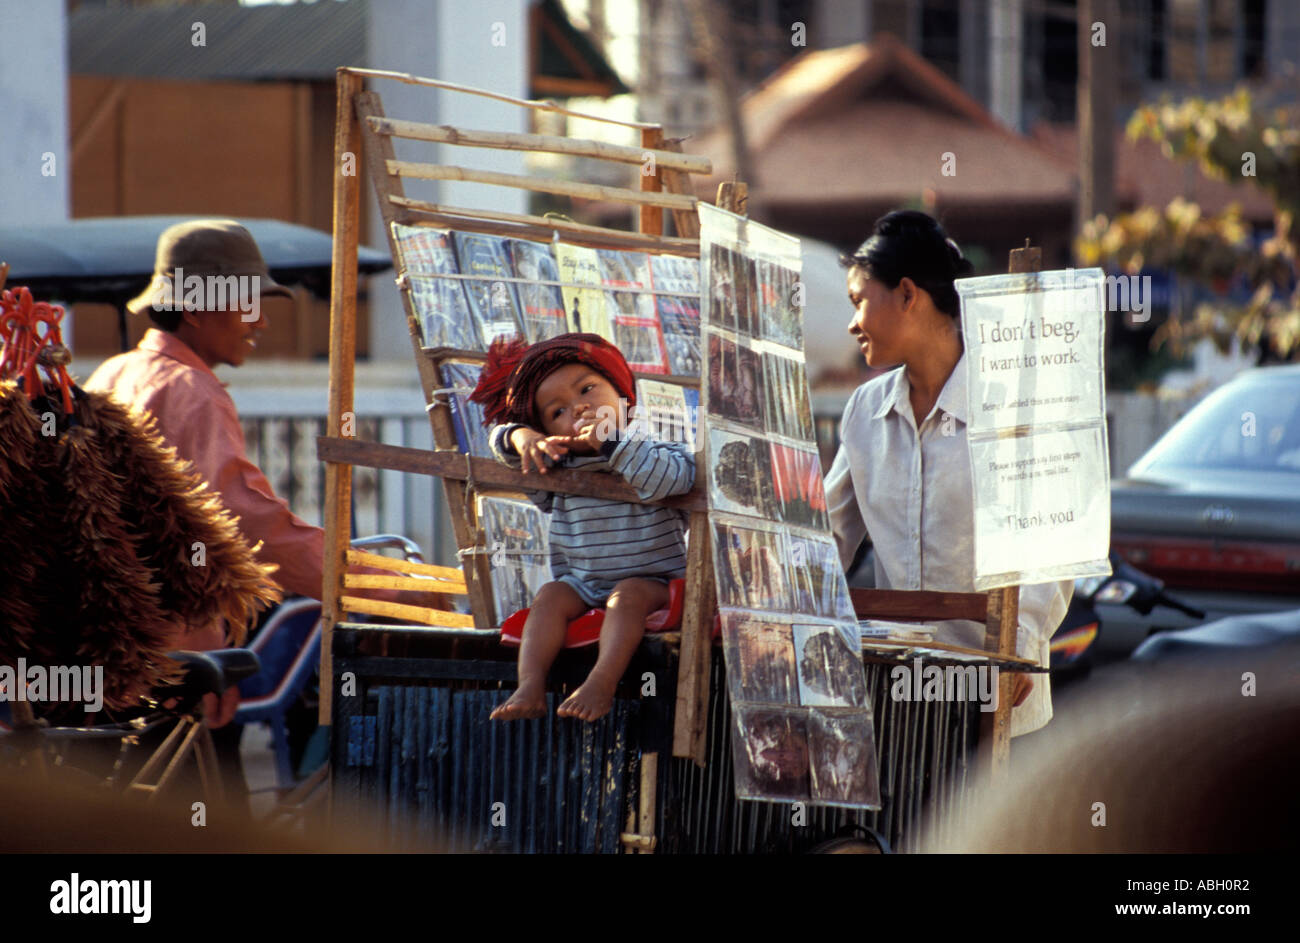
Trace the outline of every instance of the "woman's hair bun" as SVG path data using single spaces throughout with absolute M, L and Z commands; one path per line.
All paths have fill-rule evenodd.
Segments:
M 965 277 L 973 273 L 975 267 L 962 253 L 956 242 L 951 238 L 946 239 L 952 266 L 953 278 Z

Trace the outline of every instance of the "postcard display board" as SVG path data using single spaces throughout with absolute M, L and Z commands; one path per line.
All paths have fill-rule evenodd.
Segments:
M 733 758 L 738 798 L 875 808 L 880 804 L 871 708 L 867 695 L 857 623 L 829 523 L 806 378 L 798 281 L 802 259 L 797 239 L 701 203 L 702 341 L 707 369 L 701 390 L 716 582 L 733 719 Z
M 700 376 L 699 265 L 693 258 L 591 248 L 392 223 L 400 270 L 404 275 L 426 348 L 449 348 L 480 356 L 496 338 L 522 337 L 532 344 L 577 329 L 597 333 L 619 346 L 637 373 L 637 418 L 650 424 L 659 438 L 694 446 L 700 392 L 680 384 L 654 380 L 645 375 Z M 492 567 L 492 596 L 499 621 L 526 606 L 549 577 L 548 515 L 531 503 L 507 497 L 479 495 L 475 507 Z M 463 454 L 492 458 L 482 407 L 468 401 L 483 368 L 474 358 L 452 356 L 440 362 L 444 389 L 435 391 L 448 399 L 458 446 Z
M 1100 268 L 991 276 L 958 280 L 968 371 L 968 438 L 974 490 L 975 589 L 979 590 L 1109 573 L 1109 468 L 1104 399 L 1103 326 L 1103 274 Z

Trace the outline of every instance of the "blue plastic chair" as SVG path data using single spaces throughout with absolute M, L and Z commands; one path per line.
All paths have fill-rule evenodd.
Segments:
M 309 599 L 293 599 L 282 604 L 267 621 L 248 647 L 257 654 L 263 665 L 263 672 L 239 684 L 241 701 L 234 718 L 236 724 L 265 723 L 270 728 L 276 765 L 277 787 L 289 789 L 297 782 L 291 764 L 286 719 L 287 712 L 293 706 L 319 666 L 321 638 L 321 602 Z
M 239 684 L 241 699 L 233 723 L 266 723 L 270 728 L 276 761 L 277 787 L 287 790 L 298 783 L 290 760 L 286 716 L 319 666 L 322 629 L 321 622 L 322 606 L 318 600 L 300 598 L 287 601 L 278 607 L 247 647 L 258 654 L 263 666 L 262 673 Z M 408 538 L 392 534 L 381 534 L 352 540 L 351 547 L 364 550 L 398 549 L 407 561 L 424 562 L 419 545 Z

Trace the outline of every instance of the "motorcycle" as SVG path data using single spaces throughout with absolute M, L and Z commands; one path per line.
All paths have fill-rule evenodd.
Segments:
M 1125 605 L 1141 616 L 1148 616 L 1158 607 L 1167 607 L 1199 621 L 1205 619 L 1206 613 L 1182 602 L 1167 592 L 1164 582 L 1137 569 L 1112 550 L 1109 556 L 1112 572 L 1109 576 L 1096 576 L 1077 579 L 1067 615 L 1053 637 L 1050 646 L 1051 656 L 1050 667 L 1053 684 L 1061 684 L 1086 676 L 1099 661 L 1097 651 L 1103 624 L 1096 604 Z

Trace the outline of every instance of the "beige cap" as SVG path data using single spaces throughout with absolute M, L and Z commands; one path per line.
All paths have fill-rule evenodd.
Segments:
M 289 289 L 273 280 L 255 240 L 246 228 L 233 220 L 199 219 L 172 225 L 160 235 L 157 246 L 154 274 L 147 289 L 126 304 L 132 314 L 140 314 L 154 307 L 176 309 L 183 308 L 184 285 L 180 286 L 180 298 L 173 300 L 174 278 L 177 269 L 181 269 L 183 281 L 195 277 L 256 276 L 260 295 L 274 294 L 292 297 Z

